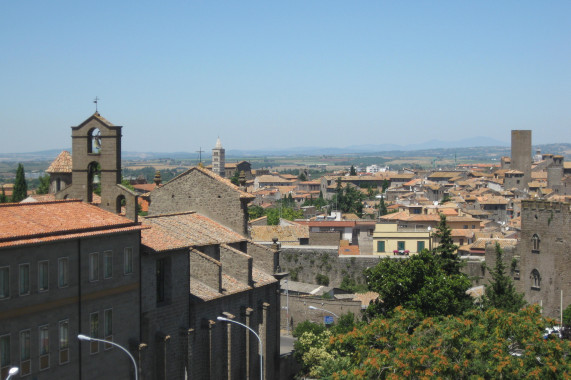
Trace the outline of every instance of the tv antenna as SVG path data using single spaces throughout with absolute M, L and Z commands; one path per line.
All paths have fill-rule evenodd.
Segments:
M 200 163 L 202 162 L 201 157 L 201 153 L 205 152 L 201 150 L 201 148 L 200 146 L 198 151 L 195 152 L 199 153 L 199 163 Z
M 93 101 L 94 104 L 95 102 L 96 108 L 96 112 L 98 112 L 98 103 L 99 99 L 96 95 L 96 97 Z

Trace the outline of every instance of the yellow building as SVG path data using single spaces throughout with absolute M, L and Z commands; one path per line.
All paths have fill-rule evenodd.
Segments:
M 423 227 L 411 226 L 411 227 L 399 225 L 398 221 L 389 221 L 376 224 L 373 236 L 373 255 L 403 255 L 416 254 L 425 249 L 433 249 L 431 239 L 432 231 L 431 227 Z

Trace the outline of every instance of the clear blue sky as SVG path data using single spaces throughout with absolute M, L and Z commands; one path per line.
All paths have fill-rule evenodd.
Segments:
M 420 143 L 434 138 L 447 140 L 486 135 L 509 143 L 511 129 L 533 129 L 533 144 L 571 141 L 571 1 L 231 1 L 31 1 L 4 1 L 0 7 L 0 114 L 2 126 L 1 152 L 19 152 L 71 147 L 70 126 L 79 124 L 94 112 L 93 98 L 100 97 L 99 112 L 116 125 L 123 125 L 123 150 L 135 151 L 196 151 L 199 146 L 210 150 L 219 135 L 226 149 L 278 148 L 304 146 L 341 147 L 350 145 L 391 143 L 400 144 Z

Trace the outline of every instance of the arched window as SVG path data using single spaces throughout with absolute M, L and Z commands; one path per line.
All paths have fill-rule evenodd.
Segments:
M 90 129 L 88 136 L 87 142 L 88 146 L 87 145 L 88 153 L 90 153 L 99 154 L 101 149 L 101 133 L 99 129 L 95 128 L 91 130 Z
M 116 200 L 116 213 L 119 214 L 124 215 L 125 213 L 124 209 L 122 208 L 126 207 L 126 200 L 124 196 L 123 195 L 119 195 Z
M 539 236 L 536 234 L 535 233 L 532 237 L 532 252 L 535 253 L 539 253 L 540 241 Z
M 531 282 L 531 288 L 534 289 L 540 289 L 541 278 L 539 273 L 537 269 L 533 269 L 530 276 Z

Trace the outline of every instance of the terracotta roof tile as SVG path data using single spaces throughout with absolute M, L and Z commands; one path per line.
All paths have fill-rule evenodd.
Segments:
M 92 205 L 75 200 L 66 200 L 64 201 L 19 203 L 4 204 L 0 205 L 0 241 L 4 246 L 8 245 L 21 244 L 25 241 L 29 243 L 51 240 L 67 239 L 72 235 L 76 235 L 88 236 L 101 233 L 108 233 L 113 230 L 135 227 L 136 230 L 142 228 L 127 218 L 109 212 Z
M 69 151 L 62 151 L 51 164 L 46 171 L 46 173 L 72 173 L 72 157 Z
M 142 232 L 142 244 L 158 252 L 190 247 L 240 242 L 246 240 L 245 237 L 215 222 L 204 216 L 193 212 L 187 213 L 163 215 L 142 218 L 143 225 L 153 227 Z

